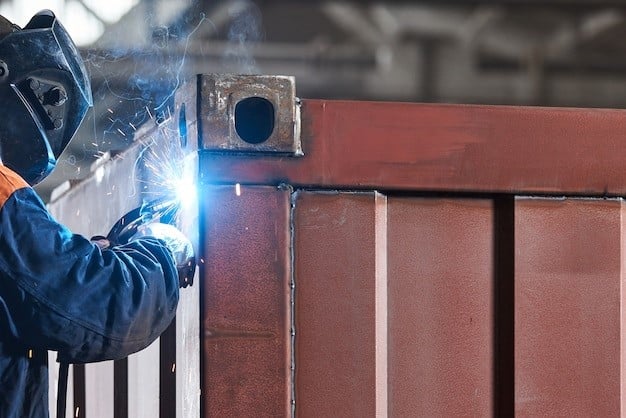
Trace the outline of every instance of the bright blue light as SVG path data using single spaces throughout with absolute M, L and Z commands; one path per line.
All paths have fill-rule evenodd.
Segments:
M 178 202 L 182 210 L 188 209 L 196 205 L 197 201 L 197 189 L 195 183 L 190 179 L 183 178 L 175 181 L 174 186 L 175 195 Z
M 176 136 L 177 132 L 170 130 L 163 126 L 154 137 L 154 142 L 147 144 L 146 148 L 140 153 L 140 160 L 144 178 L 143 200 L 147 202 L 158 202 L 162 207 L 158 209 L 158 213 L 168 222 L 183 223 L 188 219 L 196 219 L 196 215 L 198 204 L 197 175 L 197 154 L 182 147 L 180 139 Z

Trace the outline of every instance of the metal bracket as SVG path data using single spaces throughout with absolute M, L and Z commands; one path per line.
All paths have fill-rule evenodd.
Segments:
M 211 74 L 200 75 L 199 92 L 199 113 L 198 117 L 201 139 L 201 151 L 221 152 L 278 154 L 296 156 L 303 156 L 300 135 L 300 104 L 295 95 L 295 78 L 290 76 Z

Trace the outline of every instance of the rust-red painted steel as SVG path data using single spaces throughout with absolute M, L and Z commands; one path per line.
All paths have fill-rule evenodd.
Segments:
M 231 183 L 277 184 L 281 182 L 320 187 L 365 188 L 440 191 L 579 194 L 590 195 L 626 195 L 626 157 L 624 137 L 626 130 L 626 110 L 423 104 L 303 100 L 302 113 L 302 139 L 305 156 L 301 158 L 266 156 L 203 155 L 205 169 L 201 175 L 208 181 Z
M 494 324 L 493 315 L 493 202 L 489 200 L 452 200 L 405 198 L 388 198 L 389 372 L 389 416 L 396 417 L 494 416 L 493 353 Z
M 240 188 L 221 186 L 204 186 L 202 190 L 204 224 L 203 279 L 203 388 L 202 393 L 203 417 L 287 416 L 291 413 L 290 320 L 290 191 L 267 187 Z
M 376 301 L 386 289 L 386 283 L 380 283 L 386 273 L 376 266 L 377 245 L 384 236 L 377 221 L 377 211 L 384 209 L 383 197 L 372 192 L 360 194 L 327 194 L 298 192 L 294 216 L 296 297 L 295 302 L 296 337 L 295 342 L 295 396 L 297 417 L 373 417 L 380 408 L 385 412 L 387 386 L 385 353 L 377 353 L 377 349 L 386 351 L 387 343 L 386 333 L 377 328 L 378 315 L 386 315 L 386 309 L 377 312 Z
M 296 298 L 295 381 L 296 417 L 429 416 L 492 415 L 494 403 L 493 362 L 494 329 L 493 310 L 493 242 L 494 208 L 491 200 L 451 200 L 408 198 L 390 198 L 374 193 L 341 193 L 297 192 L 294 221 Z
M 621 398 L 620 369 L 622 317 L 621 305 L 623 214 L 623 202 L 616 200 L 575 200 L 518 199 L 516 203 L 515 318 L 515 407 L 517 416 L 620 416 Z

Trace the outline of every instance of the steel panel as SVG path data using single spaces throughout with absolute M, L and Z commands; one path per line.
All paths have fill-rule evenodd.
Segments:
M 135 354 L 128 357 L 128 393 L 127 397 L 128 405 L 127 409 L 128 415 L 121 415 L 125 417 L 141 418 L 160 417 L 159 412 L 159 387 L 160 383 L 159 374 L 159 352 L 160 340 L 158 339 L 139 354 Z
M 494 336 L 493 303 L 493 223 L 494 213 L 493 202 L 488 200 L 401 198 L 389 198 L 388 218 L 389 354 L 389 415 L 395 417 L 422 416 L 492 416 L 494 391 L 493 378 L 493 340 Z
M 202 155 L 203 176 L 217 182 L 234 183 L 310 185 L 321 188 L 347 188 L 428 191 L 445 191 L 601 195 L 626 195 L 626 157 L 623 152 L 623 133 L 626 122 L 626 110 L 463 105 L 444 105 L 399 103 L 302 100 L 302 141 L 304 158 L 225 156 L 208 153 Z
M 295 389 L 296 417 L 364 417 L 385 413 L 387 405 L 387 389 L 386 274 L 384 245 L 386 240 L 386 198 L 374 193 L 349 194 L 300 192 L 296 194 L 294 222 L 295 280 L 296 291 L 295 304 L 296 335 L 295 344 Z
M 623 203 L 619 200 L 533 199 L 518 199 L 516 203 L 515 318 L 515 364 L 516 416 L 619 416 L 621 403 L 620 366 L 622 256 L 621 252 Z
M 205 186 L 202 190 L 204 248 L 202 261 L 202 282 L 203 308 L 202 312 L 203 370 L 202 415 L 206 417 L 288 416 L 291 410 L 290 351 L 290 253 L 289 248 L 290 190 L 267 187 L 242 187 L 238 196 L 235 186 Z

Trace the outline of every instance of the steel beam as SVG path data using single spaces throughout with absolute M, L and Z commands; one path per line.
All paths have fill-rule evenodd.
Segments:
M 532 194 L 557 194 L 599 196 L 626 194 L 626 154 L 624 150 L 623 130 L 626 125 L 626 110 L 493 106 L 465 105 L 437 105 L 398 103 L 303 100 L 301 117 L 303 157 L 298 159 L 261 156 L 251 159 L 241 155 L 220 156 L 201 149 L 202 175 L 206 181 L 218 183 L 315 185 L 319 187 L 426 191 Z M 210 99 L 200 93 L 199 103 Z

